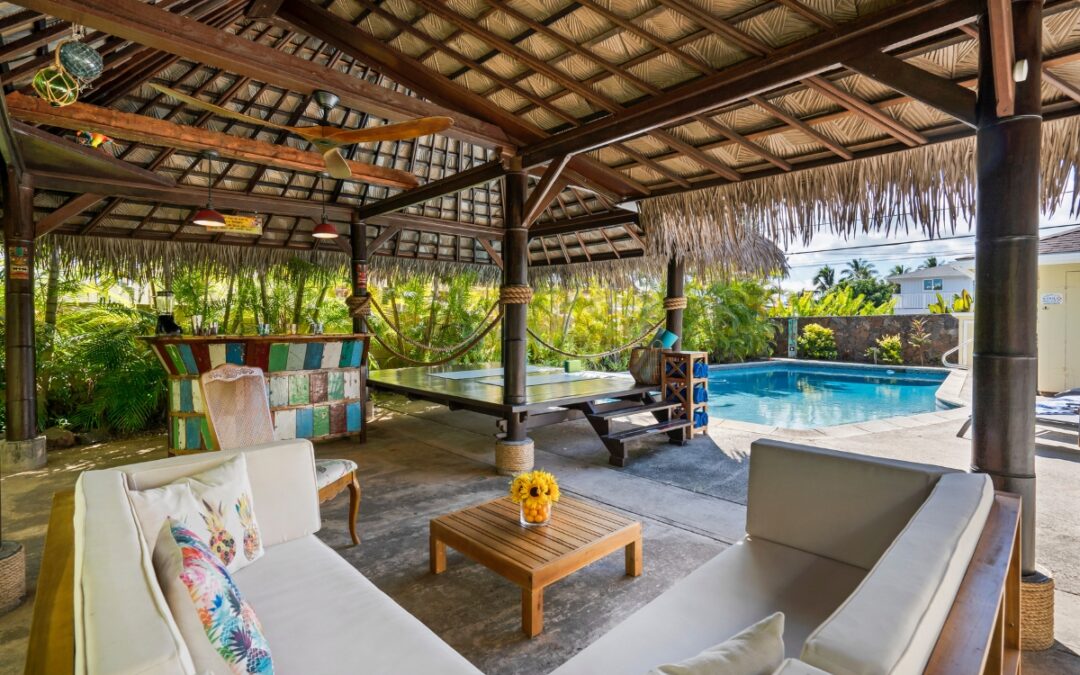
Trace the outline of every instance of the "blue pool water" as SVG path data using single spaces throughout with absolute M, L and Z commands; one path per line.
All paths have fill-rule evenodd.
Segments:
M 715 367 L 709 372 L 709 417 L 799 429 L 859 422 L 867 420 L 929 412 L 939 409 L 934 393 L 947 376 L 946 372 L 884 367 L 873 368 L 776 361 L 732 367 Z

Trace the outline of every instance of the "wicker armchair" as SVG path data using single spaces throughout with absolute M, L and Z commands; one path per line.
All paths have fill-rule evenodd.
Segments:
M 210 429 L 219 449 L 226 450 L 243 448 L 275 440 L 274 430 L 263 372 L 258 368 L 227 363 L 200 375 L 200 383 Z M 316 459 L 316 474 L 320 503 L 328 501 L 346 489 L 350 492 L 349 532 L 354 544 L 360 543 L 355 527 L 361 495 L 355 462 L 345 459 Z

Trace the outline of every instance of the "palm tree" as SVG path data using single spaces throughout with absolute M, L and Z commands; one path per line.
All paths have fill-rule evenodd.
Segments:
M 891 268 L 888 276 L 897 276 L 905 274 L 911 271 L 909 267 L 902 265 L 898 264 Z
M 843 273 L 842 278 L 849 281 L 860 280 L 868 280 L 873 279 L 876 273 L 876 269 L 872 263 L 860 258 L 857 258 L 850 261 Z
M 816 291 L 821 294 L 827 293 L 835 284 L 835 269 L 827 265 L 819 269 L 813 279 Z
M 937 267 L 941 264 L 935 256 L 931 256 L 924 260 L 922 264 L 920 265 L 920 269 L 932 268 Z

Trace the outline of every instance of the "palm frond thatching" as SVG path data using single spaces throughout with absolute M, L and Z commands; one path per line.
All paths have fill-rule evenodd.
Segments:
M 954 228 L 957 222 L 975 218 L 975 139 L 970 137 L 890 154 L 645 200 L 640 205 L 640 219 L 648 234 L 649 247 L 657 255 L 683 255 L 691 258 L 704 252 L 723 251 L 750 229 L 774 241 L 808 241 L 816 231 L 823 230 L 844 236 L 871 231 L 891 232 L 916 227 L 932 237 Z M 1080 118 L 1072 117 L 1043 124 L 1041 206 L 1048 214 L 1061 206 L 1070 180 L 1080 172 Z M 1069 205 L 1077 212 L 1080 201 Z

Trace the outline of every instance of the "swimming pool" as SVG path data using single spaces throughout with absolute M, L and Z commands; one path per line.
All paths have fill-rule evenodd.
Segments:
M 948 375 L 945 370 L 876 366 L 849 366 L 834 364 L 771 361 L 762 363 L 731 366 L 715 366 L 709 371 L 709 417 L 796 429 L 804 429 L 935 411 L 943 407 L 936 401 L 935 392 Z

